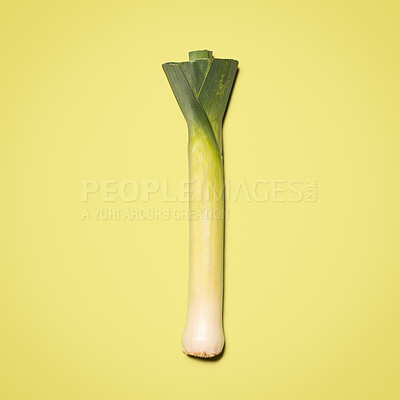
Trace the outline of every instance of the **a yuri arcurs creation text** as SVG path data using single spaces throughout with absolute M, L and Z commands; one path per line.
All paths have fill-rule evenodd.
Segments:
M 183 352 L 189 355 L 206 358 L 213 357 L 221 353 L 224 346 L 224 337 L 222 321 L 223 293 L 224 213 L 224 178 L 222 148 L 222 123 L 238 67 L 238 61 L 230 59 L 214 59 L 211 51 L 202 50 L 189 52 L 189 61 L 177 63 L 171 62 L 162 65 L 188 126 L 189 136 L 189 179 L 194 186 L 190 194 L 190 210 L 202 212 L 205 218 L 193 219 L 189 220 L 189 255 L 189 285 L 187 319 L 182 339 Z M 198 193 L 203 193 L 204 188 L 208 189 L 209 197 L 199 196 Z

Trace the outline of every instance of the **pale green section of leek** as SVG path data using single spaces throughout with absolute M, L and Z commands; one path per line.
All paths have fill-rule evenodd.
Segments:
M 222 288 L 222 279 L 224 211 L 223 170 L 222 161 L 220 156 L 201 135 L 194 135 L 189 143 L 189 178 L 192 185 L 190 196 L 190 213 L 193 217 L 190 222 L 190 272 L 189 293 L 190 299 L 194 300 L 205 295 L 212 297 L 219 296 Z
M 190 52 L 189 62 L 162 64 L 177 101 L 188 124 L 189 136 L 189 176 L 191 184 L 190 204 L 189 283 L 187 321 L 182 340 L 183 350 L 186 354 L 202 357 L 213 357 L 222 351 L 224 344 L 224 336 L 222 323 L 224 230 L 224 179 L 222 149 L 222 122 L 237 70 L 238 62 L 234 60 L 214 59 L 211 52 L 207 50 Z

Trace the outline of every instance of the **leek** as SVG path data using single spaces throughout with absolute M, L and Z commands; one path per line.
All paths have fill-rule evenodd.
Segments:
M 164 71 L 188 126 L 189 136 L 188 154 L 189 160 L 189 181 L 192 186 L 189 196 L 189 275 L 188 307 L 186 324 L 182 338 L 182 348 L 184 353 L 193 356 L 205 358 L 214 357 L 222 352 L 224 345 L 224 335 L 222 321 L 223 293 L 224 212 L 224 178 L 222 150 L 222 125 L 225 112 L 238 67 L 238 61 L 230 59 L 215 59 L 209 50 L 201 50 L 189 52 L 189 61 L 177 63 L 171 62 L 163 64 Z

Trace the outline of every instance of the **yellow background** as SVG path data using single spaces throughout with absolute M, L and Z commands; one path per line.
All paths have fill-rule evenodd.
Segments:
M 399 288 L 399 70 L 399 1 L 174 1 L 3 1 L 0 10 L 0 128 L 1 132 L 0 267 L 0 398 L 5 400 L 154 399 L 292 399 L 389 400 L 400 399 Z M 187 177 L 187 133 L 185 123 L 161 67 L 162 62 L 186 60 L 188 50 L 210 48 L 216 57 L 238 59 L 240 69 L 224 127 L 225 175 L 230 181 L 266 179 L 317 179 L 317 202 L 249 202 L 243 197 L 228 204 L 229 216 L 226 227 L 225 314 L 226 349 L 222 357 L 213 363 L 183 356 L 180 343 L 186 312 L 188 254 L 188 221 L 162 220 L 126 221 L 82 221 L 83 208 L 131 206 L 121 201 L 104 203 L 97 192 L 85 204 L 81 198 L 81 180 L 166 179 L 173 184 Z M 147 202 L 139 199 L 131 207 L 150 209 L 168 207 L 157 194 Z

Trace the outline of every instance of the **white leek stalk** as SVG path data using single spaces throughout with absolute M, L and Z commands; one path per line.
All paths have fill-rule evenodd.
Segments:
M 222 122 L 237 70 L 238 62 L 230 59 L 214 59 L 211 52 L 207 50 L 189 52 L 189 62 L 163 64 L 163 68 L 187 123 L 189 132 L 189 178 L 192 185 L 190 193 L 189 252 L 189 285 L 187 319 L 182 339 L 183 352 L 189 355 L 206 358 L 213 357 L 221 353 L 224 346 L 224 337 L 222 321 L 223 293 L 224 212 L 224 177 L 222 151 Z

